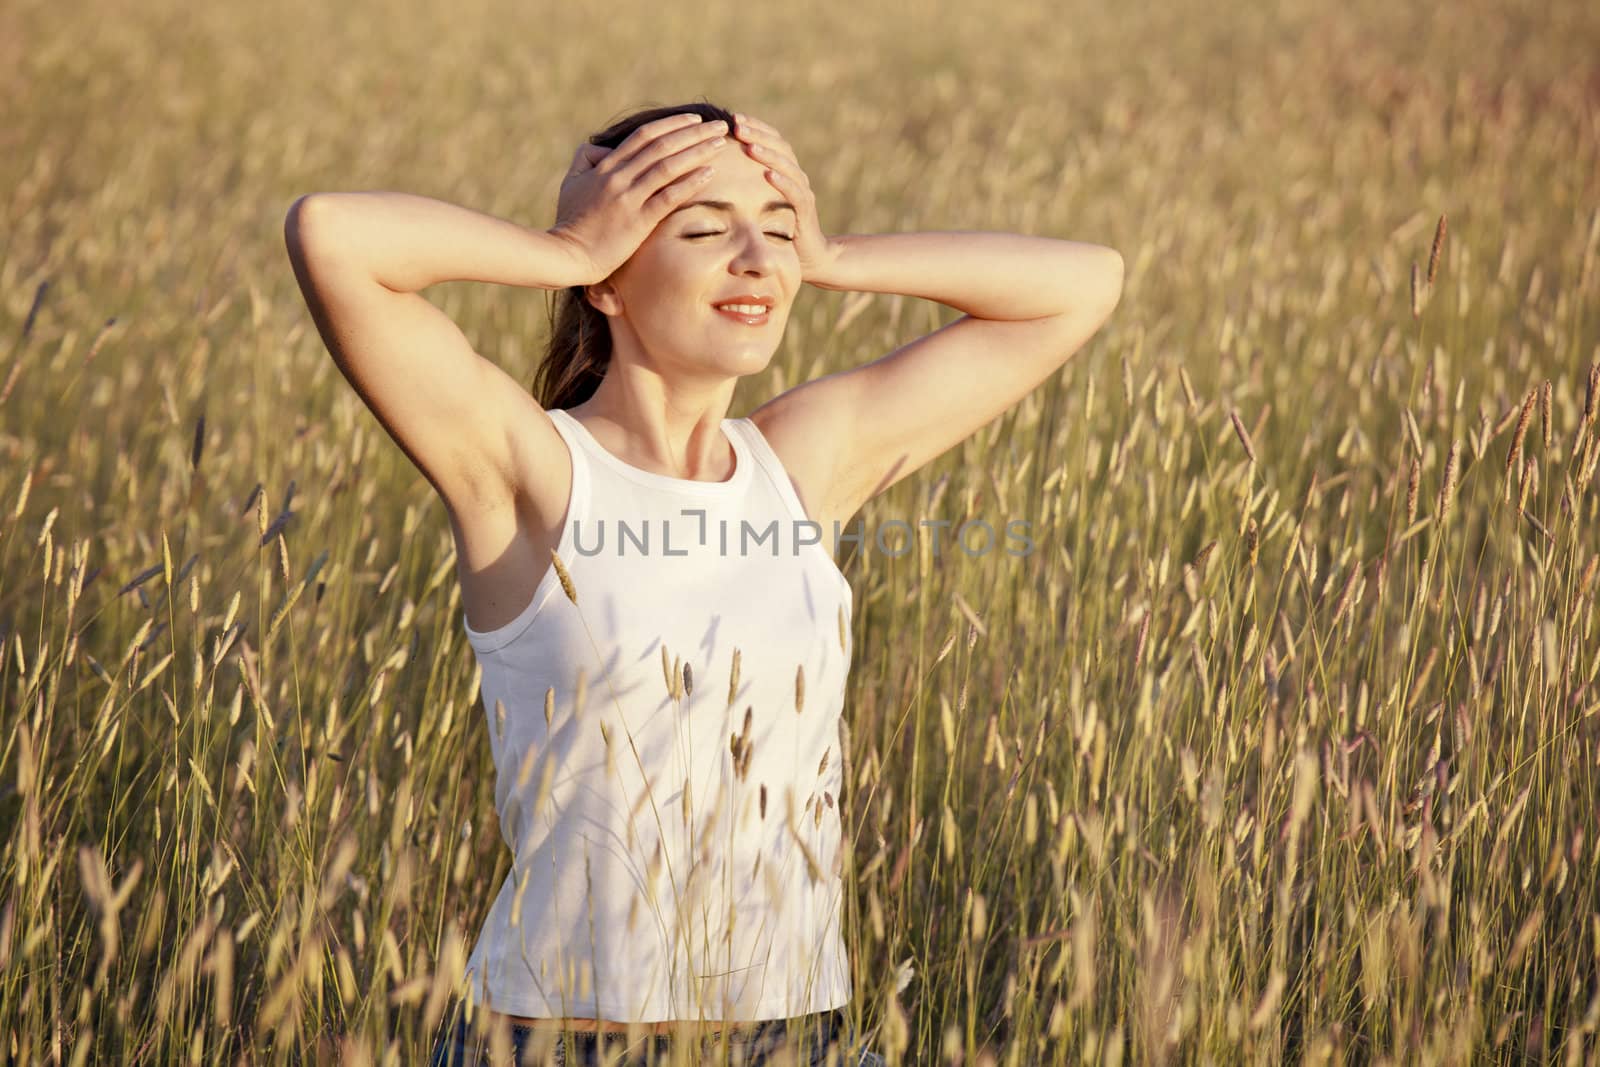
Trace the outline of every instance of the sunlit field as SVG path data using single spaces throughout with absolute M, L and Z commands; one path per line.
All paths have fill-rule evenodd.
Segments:
M 854 1017 L 890 1064 L 1596 1063 L 1600 1044 L 1600 8 L 1573 0 L 1113 5 L 710 5 L 86 3 L 13 0 L 0 8 L 0 1033 L 0 1057 L 19 1064 L 421 1063 L 459 989 L 452 985 L 511 860 L 495 816 L 490 744 L 443 505 L 337 372 L 295 287 L 281 232 L 292 199 L 311 190 L 402 189 L 545 228 L 577 142 L 630 108 L 706 98 L 772 122 L 797 150 L 829 233 L 994 229 L 1092 241 L 1123 252 L 1126 289 L 1106 327 L 1019 406 L 864 508 L 865 524 L 950 522 L 936 556 L 930 527 L 843 555 L 854 601 L 841 819 Z M 957 314 L 918 298 L 806 290 L 770 369 L 740 382 L 733 418 L 796 383 L 875 359 Z M 530 384 L 548 333 L 548 293 L 454 281 L 427 291 L 486 356 Z M 964 552 L 951 529 L 1027 521 L 1032 553 Z

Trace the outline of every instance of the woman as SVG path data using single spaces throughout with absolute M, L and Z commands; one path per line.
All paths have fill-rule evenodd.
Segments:
M 426 198 L 385 192 L 309 194 L 290 208 L 285 235 L 296 274 L 323 339 L 345 377 L 445 502 L 456 546 L 466 635 L 481 665 L 501 828 L 515 858 L 466 964 L 467 994 L 434 1058 L 477 1057 L 493 1030 L 519 1054 L 563 1036 L 555 1062 L 596 1063 L 621 1048 L 637 1063 L 673 1049 L 742 1046 L 743 1062 L 760 1063 L 784 1040 L 833 1048 L 833 1063 L 882 1062 L 861 1048 L 842 1011 L 854 993 L 839 927 L 841 716 L 850 652 L 851 589 L 834 562 L 842 525 L 865 503 L 1008 410 L 1067 360 L 1104 322 L 1121 296 L 1122 258 L 1106 246 L 1000 233 L 824 234 L 809 183 L 788 143 L 768 124 L 705 102 L 634 112 L 579 146 L 560 190 L 554 227 L 541 231 Z M 943 302 L 964 316 L 870 363 L 798 385 L 737 420 L 726 416 L 739 377 L 766 370 L 803 282 L 825 289 L 899 293 Z M 419 290 L 456 278 L 564 291 L 534 397 L 471 346 Z

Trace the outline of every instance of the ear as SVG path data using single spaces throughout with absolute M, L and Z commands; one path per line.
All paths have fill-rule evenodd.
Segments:
M 612 282 L 608 279 L 599 283 L 591 284 L 585 288 L 585 298 L 591 306 L 608 316 L 620 315 L 622 308 L 621 298 Z

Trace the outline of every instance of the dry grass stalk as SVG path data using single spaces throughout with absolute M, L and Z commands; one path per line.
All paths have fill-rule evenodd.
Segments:
M 1441 213 L 1433 240 L 1428 263 L 1427 274 L 1427 284 L 1431 288 L 1434 284 L 1446 235 L 1447 225 L 1445 215 Z
M 1412 457 L 1409 464 L 1406 501 L 1406 522 L 1408 527 L 1415 522 L 1417 506 L 1421 467 L 1420 461 L 1416 457 Z
M 1249 434 L 1239 416 L 1237 410 L 1230 412 L 1230 419 L 1236 434 L 1252 464 L 1257 463 L 1257 455 Z
M 1553 383 L 1547 378 L 1542 384 L 1540 391 L 1540 405 L 1542 446 L 1547 453 L 1551 447 L 1553 431 Z
M 1437 500 L 1436 513 L 1441 520 L 1446 516 L 1455 495 L 1461 446 L 1459 440 L 1453 440 L 1446 462 Z
M 1583 422 L 1586 426 L 1594 424 L 1600 405 L 1600 361 L 1592 364 L 1587 377 Z
M 1537 395 L 1537 390 L 1530 390 L 1526 397 L 1517 420 L 1510 451 L 1508 453 L 1505 469 L 1506 477 L 1510 477 L 1520 455 L 1527 428 L 1530 421 Z
M 577 596 L 575 586 L 566 568 L 555 551 L 551 548 L 550 553 L 552 564 L 555 569 L 562 588 L 569 601 L 577 605 Z

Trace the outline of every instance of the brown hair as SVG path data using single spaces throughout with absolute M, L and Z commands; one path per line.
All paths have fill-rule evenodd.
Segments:
M 552 315 L 548 351 L 534 375 L 532 393 L 543 409 L 571 408 L 587 400 L 595 392 L 611 360 L 612 344 L 607 317 L 587 301 L 583 285 L 558 290 Z M 675 114 L 691 113 L 700 115 L 704 121 L 727 121 L 730 131 L 737 125 L 732 112 L 703 100 L 698 102 L 636 110 L 589 137 L 587 143 L 615 149 L 641 125 Z

